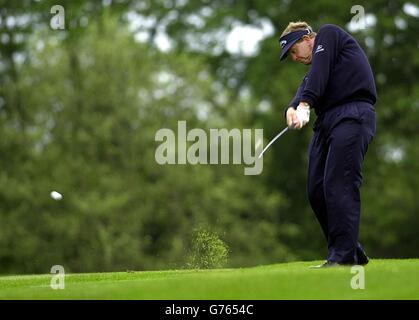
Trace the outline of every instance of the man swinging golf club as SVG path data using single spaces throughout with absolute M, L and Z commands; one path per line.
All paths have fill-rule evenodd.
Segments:
M 368 258 L 358 239 L 360 219 L 360 189 L 362 181 L 362 164 L 368 147 L 375 133 L 375 112 L 374 107 L 377 97 L 373 74 L 366 55 L 353 37 L 339 27 L 331 24 L 323 25 L 316 34 L 306 22 L 290 22 L 279 39 L 282 50 L 280 60 L 284 60 L 289 55 L 292 60 L 310 66 L 286 112 L 286 120 L 289 128 L 301 129 L 309 122 L 311 109 L 318 116 L 312 128 L 314 132 L 309 150 L 309 163 L 307 189 L 309 201 L 328 243 L 328 255 L 325 263 L 316 267 L 327 267 L 339 265 L 364 265 L 368 263 Z

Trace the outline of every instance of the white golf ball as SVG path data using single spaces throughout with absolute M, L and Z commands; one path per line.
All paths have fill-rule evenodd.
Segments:
M 61 200 L 63 197 L 61 193 L 60 195 L 60 193 L 56 191 L 52 191 L 50 194 L 51 198 L 53 198 L 55 200 Z

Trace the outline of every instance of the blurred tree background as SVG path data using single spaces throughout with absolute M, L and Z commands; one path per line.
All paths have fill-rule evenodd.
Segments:
M 334 23 L 351 32 L 367 53 L 375 75 L 379 97 L 377 105 L 377 134 L 366 158 L 362 194 L 361 241 L 372 258 L 417 257 L 419 218 L 419 125 L 419 54 L 419 7 L 410 1 L 373 0 L 362 2 L 321 0 L 309 3 L 301 0 L 274 1 L 228 0 L 201 1 L 181 0 L 137 1 L 117 0 L 89 1 L 3 1 L 0 9 L 0 273 L 47 273 L 52 265 L 61 264 L 70 272 L 168 269 L 185 267 L 191 258 L 188 254 L 196 245 L 195 230 L 204 230 L 199 239 L 215 239 L 211 255 L 218 251 L 229 254 L 227 266 L 238 267 L 297 260 L 322 259 L 326 253 L 326 244 L 306 198 L 307 147 L 311 134 L 310 128 L 287 135 L 265 155 L 263 174 L 250 176 L 243 175 L 243 165 L 158 165 L 155 160 L 155 133 L 162 127 L 176 131 L 178 120 L 187 120 L 187 129 L 202 128 L 207 132 L 212 128 L 264 128 L 265 143 L 284 126 L 283 112 L 306 71 L 306 67 L 291 63 L 279 63 L 278 37 L 289 21 L 306 20 L 316 31 L 324 23 Z M 65 8 L 65 29 L 56 31 L 50 27 L 51 7 L 58 4 Z M 366 29 L 351 28 L 351 7 L 356 4 L 364 6 Z M 56 202 L 48 195 L 54 189 L 65 197 Z M 230 44 L 240 30 L 243 38 L 235 47 Z

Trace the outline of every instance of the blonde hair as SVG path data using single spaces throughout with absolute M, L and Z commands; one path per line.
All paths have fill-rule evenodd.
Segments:
M 282 37 L 290 33 L 299 30 L 303 30 L 308 29 L 312 32 L 311 33 L 307 35 L 311 38 L 312 38 L 316 36 L 316 33 L 312 31 L 312 28 L 304 21 L 299 21 L 295 22 L 290 22 L 283 32 L 282 31 L 281 37 Z

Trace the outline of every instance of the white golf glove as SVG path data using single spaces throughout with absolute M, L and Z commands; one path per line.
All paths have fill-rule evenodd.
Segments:
M 298 119 L 301 124 L 301 128 L 309 122 L 310 114 L 310 106 L 306 103 L 300 103 L 296 110 L 296 115 Z

